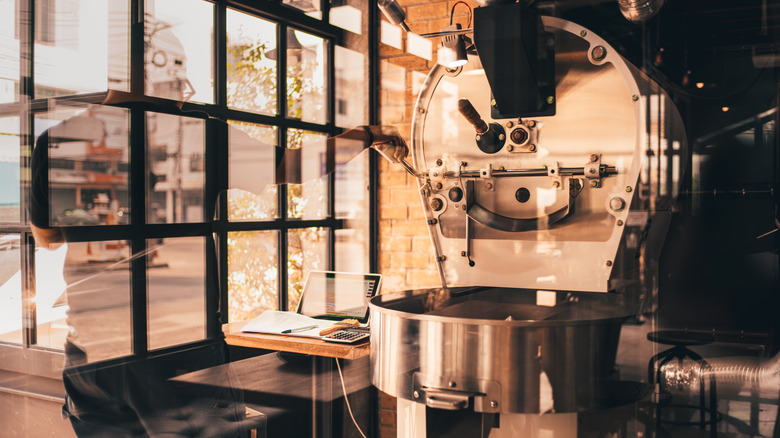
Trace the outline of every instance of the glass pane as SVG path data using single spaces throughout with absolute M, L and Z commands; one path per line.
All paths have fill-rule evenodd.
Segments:
M 362 9 L 366 7 L 365 0 L 350 1 L 351 5 L 345 3 L 340 0 L 337 2 L 331 1 L 331 8 L 329 12 L 330 16 L 330 24 L 340 27 L 358 35 L 362 34 L 363 18 L 363 13 Z M 339 6 L 333 6 L 338 2 Z
M 147 168 L 148 194 L 147 221 L 151 223 L 166 223 L 199 222 L 204 220 L 203 213 L 205 177 L 205 122 L 202 120 L 157 113 L 147 113 L 147 157 L 149 164 Z
M 365 55 L 356 51 L 350 50 L 340 46 L 335 46 L 335 85 L 336 91 L 335 114 L 335 122 L 338 127 L 350 128 L 360 125 L 367 124 L 368 104 L 368 92 Z
M 307 122 L 326 123 L 326 106 L 327 86 L 326 76 L 327 42 L 321 38 L 299 31 L 288 28 L 287 35 L 287 116 L 291 118 L 300 119 Z
M 20 234 L 0 234 L 0 340 L 11 341 L 15 343 L 22 343 L 22 298 L 20 238 Z
M 213 103 L 213 76 L 212 72 L 213 60 L 213 4 L 204 1 L 182 0 L 146 0 L 145 44 L 146 48 L 146 94 L 171 99 Z
M 20 222 L 20 139 L 19 135 L 20 121 L 19 117 L 1 117 L 0 122 L 0 222 Z
M 272 219 L 278 217 L 277 190 L 274 184 L 275 152 L 277 141 L 277 127 L 241 122 L 229 121 L 229 170 L 228 219 L 233 220 L 259 220 Z
M 86 360 L 93 362 L 131 354 L 131 316 L 129 246 L 127 241 L 72 242 L 53 250 L 36 248 L 36 301 L 38 332 L 38 345 L 61 348 L 67 336 L 70 342 L 86 353 Z
M 283 0 L 283 4 L 300 10 L 306 13 L 306 15 L 319 19 L 323 18 L 322 17 L 321 4 L 321 0 Z
M 205 239 L 201 237 L 183 237 L 185 238 L 147 239 L 148 259 L 148 317 L 149 349 L 156 349 L 204 339 L 206 335 L 206 308 Z
M 335 231 L 335 270 L 346 272 L 369 272 L 369 201 L 368 154 L 362 154 L 336 170 L 334 174 L 335 180 L 335 216 L 342 219 L 346 219 L 345 223 L 348 228 Z
M 301 171 L 304 179 L 302 184 L 288 184 L 288 208 L 287 215 L 291 218 L 317 219 L 326 217 L 328 213 L 328 177 L 305 180 L 306 175 L 321 175 L 319 167 L 324 160 L 317 154 L 308 153 L 304 158 Z M 323 146 L 327 138 L 325 134 L 295 129 L 288 129 L 287 147 L 294 149 L 304 147 L 307 151 L 316 150 L 324 150 Z M 311 169 L 312 166 L 318 167 Z
M 278 231 L 242 231 L 228 233 L 228 299 L 229 307 L 228 312 L 229 322 L 250 319 L 267 309 L 278 310 Z
M 274 23 L 233 10 L 227 9 L 227 93 L 228 105 L 235 108 L 271 115 L 277 115 L 277 73 L 276 40 L 277 27 Z
M 288 232 L 288 309 L 293 311 L 297 308 L 306 278 L 309 272 L 313 270 L 328 270 L 330 266 L 328 262 L 329 236 L 328 230 L 323 228 L 307 228 L 305 229 L 296 229 Z
M 108 89 L 129 90 L 129 2 L 107 2 L 103 0 L 36 0 L 34 61 L 35 81 L 35 98 L 103 91 Z
M 35 115 L 35 131 L 38 136 L 32 160 L 31 214 L 40 216 L 42 222 L 48 214 L 49 224 L 70 226 L 83 225 L 109 225 L 129 223 L 128 172 L 128 110 L 104 106 L 69 106 L 61 105 L 52 111 Z M 48 193 L 35 190 L 38 183 L 43 191 L 48 187 Z
M 18 18 L 15 21 L 15 0 L 0 0 L 0 34 L 0 44 L 3 48 L 3 55 L 0 59 L 0 103 L 5 103 L 18 101 L 18 92 L 19 64 L 20 66 L 18 35 L 21 31 Z

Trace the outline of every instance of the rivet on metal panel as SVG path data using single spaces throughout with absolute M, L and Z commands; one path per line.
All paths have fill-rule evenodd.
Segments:
M 443 160 L 441 158 L 437 158 L 435 162 L 436 166 L 442 166 L 443 164 Z
M 628 186 L 625 189 L 625 191 L 630 193 L 632 191 L 632 187 Z
M 607 260 L 606 262 L 606 266 L 609 267 L 610 267 L 614 264 L 613 263 L 611 260 Z
M 601 61 L 605 58 L 607 53 L 606 49 L 602 46 L 599 45 L 594 48 L 591 52 L 591 54 L 592 58 L 596 61 Z
M 621 220 L 619 220 L 616 222 L 617 226 L 621 226 L 623 225 L 623 221 Z
M 547 101 L 548 104 L 552 104 L 554 101 L 554 97 L 552 96 L 548 96 L 546 101 Z
M 598 188 L 599 186 L 599 182 L 596 180 L 591 180 L 590 183 L 590 187 L 593 188 Z
M 639 100 L 639 96 L 635 95 L 632 95 L 632 101 L 637 101 Z
M 511 121 L 507 121 L 505 126 L 508 128 L 512 128 L 514 125 L 515 124 Z
M 413 393 L 413 397 L 416 399 L 420 397 L 420 393 L 419 392 L 415 390 Z
M 581 38 L 582 37 L 585 37 L 587 35 L 587 31 L 586 30 L 582 30 L 580 33 Z
M 490 407 L 493 408 L 497 408 L 498 406 L 498 402 L 494 400 L 491 400 L 490 403 Z
M 560 187 L 560 182 L 558 181 L 553 181 L 552 184 L 553 187 L 558 188 Z
M 449 387 L 452 388 L 456 387 L 457 385 L 455 381 L 449 381 L 448 384 Z
M 446 256 L 440 256 L 435 259 L 439 262 L 447 261 L 446 260 Z
M 512 145 L 508 145 L 507 147 L 507 151 L 509 152 L 513 152 L 514 150 L 514 146 Z
M 424 114 L 425 113 L 425 109 L 423 108 L 419 108 L 419 110 L 418 110 L 420 114 Z

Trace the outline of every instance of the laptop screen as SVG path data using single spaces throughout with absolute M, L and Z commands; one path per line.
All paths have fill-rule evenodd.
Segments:
M 317 271 L 311 271 L 307 277 L 298 308 L 298 313 L 314 318 L 338 321 L 349 318 L 358 320 L 362 324 L 367 324 L 369 316 L 368 300 L 380 291 L 381 275 Z

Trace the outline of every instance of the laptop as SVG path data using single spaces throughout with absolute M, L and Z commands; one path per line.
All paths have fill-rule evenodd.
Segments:
M 369 308 L 368 301 L 379 292 L 382 278 L 380 274 L 366 274 L 326 271 L 311 271 L 307 277 L 297 310 L 299 314 L 320 320 L 338 322 L 348 319 L 358 320 L 359 326 L 348 328 L 326 335 L 322 339 L 330 342 L 353 343 L 358 342 L 368 337 Z

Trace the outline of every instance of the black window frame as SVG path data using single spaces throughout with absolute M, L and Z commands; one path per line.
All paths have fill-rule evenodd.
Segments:
M 287 145 L 287 129 L 298 129 L 333 136 L 343 131 L 335 123 L 335 46 L 344 44 L 346 31 L 329 23 L 329 1 L 320 0 L 321 19 L 310 17 L 303 11 L 284 5 L 282 0 L 194 0 L 214 4 L 213 52 L 214 104 L 186 102 L 177 110 L 176 102 L 157 98 L 150 101 L 115 105 L 129 109 L 129 181 L 130 223 L 124 225 L 66 226 L 70 241 L 127 240 L 134 255 L 146 250 L 148 239 L 200 236 L 216 245 L 206 244 L 206 342 L 221 334 L 221 324 L 227 322 L 228 283 L 227 236 L 232 231 L 278 230 L 278 309 L 288 310 L 287 231 L 316 227 L 328 230 L 328 267 L 332 270 L 335 259 L 336 230 L 345 229 L 345 221 L 335 217 L 335 177 L 328 177 L 328 215 L 321 219 L 287 218 L 287 188 L 283 185 L 277 189 L 279 218 L 265 221 L 230 221 L 223 212 L 227 212 L 227 196 L 217 196 L 229 188 L 228 151 L 228 120 L 253 123 L 277 127 L 277 145 Z M 272 21 L 277 24 L 277 48 L 287 47 L 286 32 L 288 26 L 327 40 L 327 68 L 326 123 L 318 124 L 287 117 L 286 98 L 286 50 L 277 50 L 277 115 L 269 116 L 231 108 L 227 104 L 226 37 L 228 8 Z M 160 224 L 147 222 L 146 187 L 147 155 L 145 134 L 147 111 L 205 120 L 205 169 L 204 216 L 201 222 Z M 0 340 L 0 352 L 10 348 L 17 359 L 0 368 L 58 378 L 46 353 L 61 356 L 63 349 L 38 345 L 35 300 L 35 244 L 27 215 L 29 181 L 21 180 L 21 217 L 19 223 L 0 223 L 0 233 L 19 233 L 21 244 L 23 327 L 21 344 Z M 101 92 L 36 99 L 34 67 L 36 0 L 16 0 L 28 7 L 19 11 L 20 61 L 19 99 L 17 103 L 0 105 L 4 114 L 21 114 L 21 171 L 29 169 L 31 152 L 36 139 L 33 128 L 34 114 L 49 111 L 51 104 L 100 104 L 107 93 Z M 132 356 L 148 356 L 147 261 L 145 257 L 135 257 L 131 262 Z M 144 95 L 145 70 L 144 35 L 144 0 L 127 0 L 129 4 L 129 60 L 130 94 Z M 365 19 L 368 23 L 368 67 L 366 71 L 369 92 L 367 123 L 377 123 L 377 66 L 376 1 L 367 0 Z M 377 155 L 371 151 L 368 160 L 369 269 L 375 273 L 377 268 Z M 171 347 L 153 351 L 153 353 L 170 351 Z M 171 348 L 191 347 L 196 342 Z

